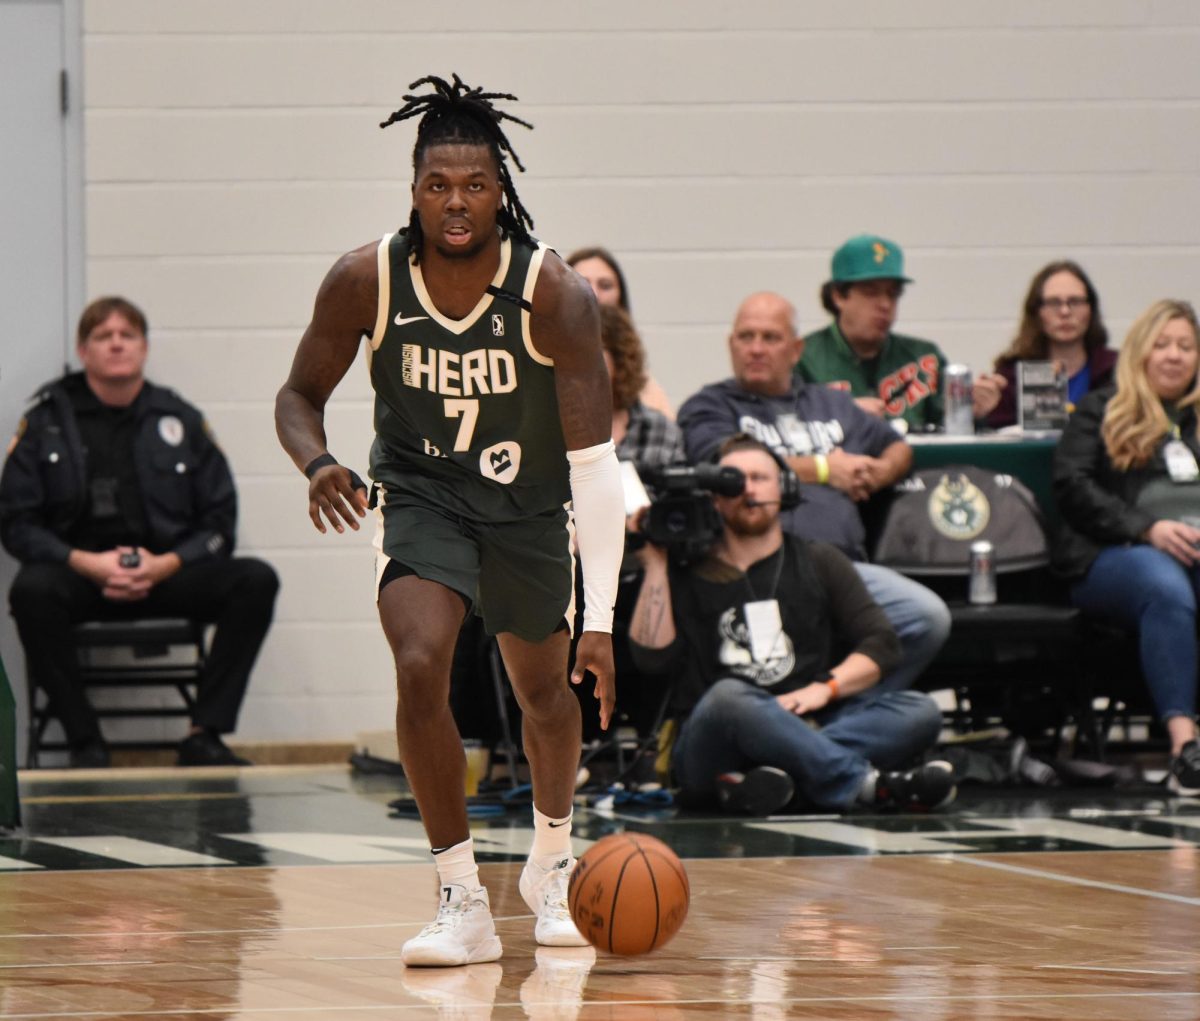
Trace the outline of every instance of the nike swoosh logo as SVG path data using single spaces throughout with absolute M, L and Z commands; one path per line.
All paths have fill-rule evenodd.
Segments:
M 566 822 L 556 823 L 552 821 L 549 824 L 550 828 L 558 828 L 567 824 Z
M 401 326 L 418 321 L 426 320 L 430 317 L 424 316 L 417 316 L 404 318 L 399 313 L 394 320 L 394 324 L 397 326 Z

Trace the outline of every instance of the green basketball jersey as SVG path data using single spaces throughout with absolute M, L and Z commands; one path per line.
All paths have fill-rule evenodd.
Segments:
M 498 272 L 474 309 L 462 320 L 451 320 L 438 311 L 426 289 L 420 266 L 411 262 L 408 238 L 399 233 L 383 237 L 378 249 L 379 307 L 368 354 L 372 383 L 376 393 L 374 419 L 377 437 L 371 451 L 371 474 L 390 494 L 401 491 L 421 502 L 431 500 L 453 514 L 475 520 L 506 521 L 561 508 L 569 498 L 568 465 L 558 410 L 552 360 L 535 351 L 529 330 L 532 296 L 547 247 L 502 241 Z

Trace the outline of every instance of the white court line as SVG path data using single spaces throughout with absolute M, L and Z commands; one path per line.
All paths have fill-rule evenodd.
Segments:
M 966 864 L 1038 878 L 1098 889 L 1196 906 L 1200 906 L 1200 898 L 1190 897 L 1076 877 L 1027 867 L 979 859 L 978 857 L 949 854 L 944 858 L 959 864 Z
M 747 956 L 722 956 L 710 955 L 696 957 L 697 960 L 733 962 L 749 961 L 755 963 L 768 962 L 792 962 L 801 961 L 809 963 L 836 962 L 853 963 L 874 963 L 878 961 L 876 957 L 863 957 L 855 958 L 851 957 L 795 955 L 783 957 L 766 957 L 757 955 Z
M 1126 968 L 1080 965 L 1037 965 L 1036 969 L 1051 970 L 1071 970 L 1090 971 L 1108 973 L 1170 975 L 1190 974 L 1189 972 L 1178 970 L 1163 970 Z
M 71 968 L 128 965 L 152 965 L 160 962 L 153 961 L 121 960 L 88 961 L 65 963 L 10 964 L 0 965 L 0 970 L 20 970 L 38 968 Z
M 334 961 L 380 960 L 402 960 L 402 955 L 398 954 L 392 954 L 388 955 L 365 955 L 343 956 L 313 956 L 308 959 L 312 960 L 329 962 Z
M 881 949 L 888 951 L 902 951 L 925 950 L 954 950 L 961 949 L 961 946 L 951 945 L 935 945 L 931 946 L 886 946 Z
M 759 1005 L 781 1006 L 810 1004 L 871 1003 L 920 1003 L 985 1002 L 998 1003 L 1034 1001 L 1199 998 L 1200 992 L 1095 992 L 1072 994 L 995 994 L 828 996 L 731 999 L 727 998 L 638 1000 L 634 999 L 607 1000 L 584 999 L 579 1007 L 645 1006 L 649 1007 Z M 346 1014 L 406 1010 L 428 1010 L 429 1003 L 401 1003 L 344 1006 L 327 1004 L 312 1006 L 248 1008 L 236 1005 L 214 1008 L 153 1009 L 144 1011 L 125 1010 L 120 1013 L 122 1018 L 214 1015 L 226 1019 L 233 1010 L 243 1017 L 258 1015 L 307 1014 L 336 1010 Z M 7 1021 L 33 1021 L 37 1019 L 113 1017 L 112 1010 L 95 1011 L 9 1014 L 0 1015 Z M 494 1004 L 501 1008 L 511 1004 Z
M 271 927 L 247 929 L 200 930 L 166 930 L 135 932 L 118 931 L 35 933 L 0 933 L 0 939 L 36 939 L 41 938 L 60 939 L 103 938 L 119 937 L 125 939 L 138 937 L 149 938 L 169 938 L 213 935 L 256 935 L 289 933 L 423 927 L 428 922 L 404 922 L 295 927 Z M 494 916 L 494 922 L 505 922 L 525 920 L 534 916 L 530 913 L 514 916 Z M 0 1015 L 1 1020 L 8 1015 Z

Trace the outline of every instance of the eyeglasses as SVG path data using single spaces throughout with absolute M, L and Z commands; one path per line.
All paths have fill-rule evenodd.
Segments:
M 1059 312 L 1067 310 L 1074 312 L 1091 304 L 1087 297 L 1073 296 L 1068 298 L 1045 298 L 1040 301 L 1040 308 Z

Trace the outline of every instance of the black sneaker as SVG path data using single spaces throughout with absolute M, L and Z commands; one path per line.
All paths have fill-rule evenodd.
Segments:
M 72 746 L 69 751 L 69 759 L 70 767 L 83 769 L 96 768 L 108 768 L 111 764 L 110 752 L 101 738 L 95 738 L 78 745 Z
M 745 773 L 728 773 L 718 776 L 716 783 L 718 803 L 723 810 L 757 816 L 768 815 L 781 809 L 791 801 L 794 793 L 794 784 L 790 776 L 784 771 L 775 767 L 758 766 Z
M 943 760 L 934 760 L 908 772 L 881 772 L 876 781 L 874 805 L 880 807 L 923 812 L 943 807 L 954 800 L 956 793 L 953 768 L 950 763 Z
M 1168 789 L 1179 795 L 1193 797 L 1200 796 L 1200 741 L 1193 739 L 1185 744 L 1178 755 L 1172 759 L 1168 772 L 1167 783 Z
M 181 766 L 248 766 L 253 764 L 248 760 L 238 756 L 229 749 L 215 732 L 203 731 L 188 736 L 180 744 L 178 750 L 177 764 Z

